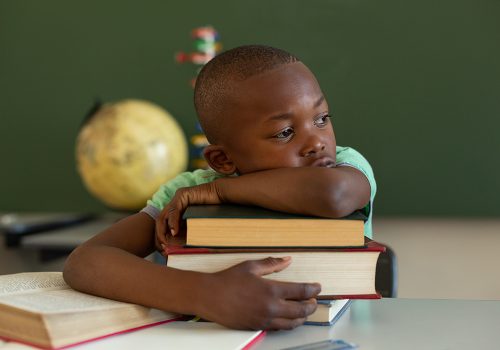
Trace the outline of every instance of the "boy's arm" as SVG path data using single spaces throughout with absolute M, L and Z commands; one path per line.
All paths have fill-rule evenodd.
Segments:
M 172 200 L 162 211 L 157 220 L 157 236 L 160 245 L 166 243 L 165 233 L 169 232 L 176 234 L 179 229 L 179 224 L 182 213 L 187 206 L 193 204 L 215 204 L 226 202 L 255 205 L 280 211 L 333 218 L 343 217 L 358 209 L 362 208 L 370 201 L 370 185 L 365 175 L 355 168 L 348 166 L 342 166 L 334 168 L 310 167 L 282 168 L 255 172 L 236 177 L 227 177 L 218 179 L 211 183 L 179 189 Z
M 314 312 L 316 305 L 314 298 L 320 291 L 319 284 L 293 283 L 286 283 L 265 279 L 260 276 L 285 269 L 291 260 L 270 258 L 256 261 L 248 261 L 220 272 L 209 274 L 178 270 L 150 262 L 141 258 L 154 251 L 154 220 L 144 213 L 138 213 L 118 222 L 79 247 L 70 255 L 64 267 L 64 278 L 71 287 L 84 292 L 109 298 L 143 305 L 178 313 L 197 315 L 232 328 L 250 329 L 288 329 L 302 324 L 307 316 Z
M 217 183 L 222 201 L 257 205 L 276 210 L 294 213 L 334 218 L 346 216 L 356 210 L 364 207 L 370 201 L 370 186 L 366 177 L 361 171 L 349 166 L 342 166 L 334 168 L 314 167 L 282 168 L 252 173 L 238 177 L 219 179 L 223 180 Z

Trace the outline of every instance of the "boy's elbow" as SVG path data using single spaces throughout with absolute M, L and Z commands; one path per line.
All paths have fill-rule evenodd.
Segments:
M 361 207 L 362 207 L 356 197 L 356 194 L 351 189 L 347 180 L 335 182 L 327 185 L 327 188 L 324 192 L 324 207 L 326 212 L 326 216 L 330 218 L 338 218 L 345 217 Z
M 81 290 L 82 288 L 85 272 L 85 266 L 88 266 L 87 261 L 86 263 L 87 257 L 86 250 L 84 246 L 80 246 L 74 250 L 68 257 L 65 262 L 63 269 L 63 277 L 66 283 L 72 288 L 77 290 Z
M 325 203 L 323 207 L 325 211 L 325 216 L 329 218 L 334 218 L 334 219 L 343 217 L 348 215 L 354 211 L 347 205 L 340 200 L 341 196 L 336 193 L 331 193 L 330 191 L 331 195 L 327 198 L 325 198 Z

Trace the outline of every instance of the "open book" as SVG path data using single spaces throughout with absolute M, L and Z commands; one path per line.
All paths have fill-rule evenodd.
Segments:
M 14 340 L 43 348 L 52 349 L 92 340 L 113 334 L 137 329 L 166 322 L 178 318 L 178 315 L 137 305 L 115 301 L 78 292 L 72 289 L 64 282 L 61 272 L 35 272 L 0 276 L 0 337 L 9 340 Z

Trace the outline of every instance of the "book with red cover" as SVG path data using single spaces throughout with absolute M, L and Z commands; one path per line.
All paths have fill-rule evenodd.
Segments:
M 121 334 L 169 322 L 180 319 L 180 315 L 133 304 L 116 301 L 79 292 L 70 288 L 65 282 L 61 272 L 31 272 L 0 276 L 0 338 L 14 341 L 45 349 L 60 349 L 95 340 L 106 338 L 112 335 Z
M 292 257 L 292 264 L 282 271 L 264 277 L 281 281 L 296 282 L 317 282 L 321 284 L 323 290 L 317 299 L 377 299 L 381 297 L 375 288 L 376 263 L 381 252 L 385 251 L 385 246 L 366 237 L 365 246 L 352 248 L 312 248 L 308 247 L 296 248 L 194 248 L 185 246 L 185 236 L 169 237 L 169 243 L 165 250 L 167 257 L 167 265 L 174 268 L 210 273 L 222 270 L 247 260 L 263 259 L 269 257 Z

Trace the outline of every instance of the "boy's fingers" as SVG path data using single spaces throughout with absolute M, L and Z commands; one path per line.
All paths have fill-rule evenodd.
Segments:
M 321 285 L 318 283 L 296 283 L 290 282 L 272 281 L 274 282 L 277 293 L 281 298 L 289 300 L 306 300 L 317 297 L 321 291 Z
M 161 225 L 159 223 L 159 219 L 157 219 L 155 225 L 155 237 L 158 244 L 160 244 L 162 243 L 161 230 Z
M 179 220 L 180 212 L 177 208 L 173 207 L 169 209 L 168 216 L 168 230 L 167 234 L 169 233 L 173 235 L 174 237 L 179 231 Z
M 257 260 L 251 260 L 246 262 L 250 270 L 250 272 L 258 276 L 261 276 L 281 271 L 288 267 L 291 262 L 291 257 L 286 257 L 280 258 L 268 257 L 268 258 Z
M 167 244 L 166 233 L 166 229 L 165 231 L 168 211 L 168 207 L 165 207 L 160 214 L 155 223 L 156 229 L 156 236 L 160 244 Z
M 159 241 L 157 237 L 155 240 L 155 243 L 157 250 L 161 255 L 166 256 L 166 254 L 164 250 L 165 244 Z
M 317 303 L 315 299 L 311 299 L 302 301 L 282 300 L 275 304 L 273 313 L 275 316 L 264 327 L 264 329 L 276 330 L 281 329 L 292 329 L 303 324 L 306 320 L 317 308 Z
M 265 327 L 265 330 L 290 330 L 295 328 L 303 324 L 306 320 L 306 318 L 297 318 L 293 319 L 283 318 L 275 318 L 273 319 L 272 319 L 268 326 Z
M 292 319 L 305 318 L 312 314 L 316 310 L 317 306 L 316 299 L 312 298 L 307 300 L 300 301 L 288 300 L 282 300 L 278 305 L 276 311 L 276 315 L 281 318 Z

